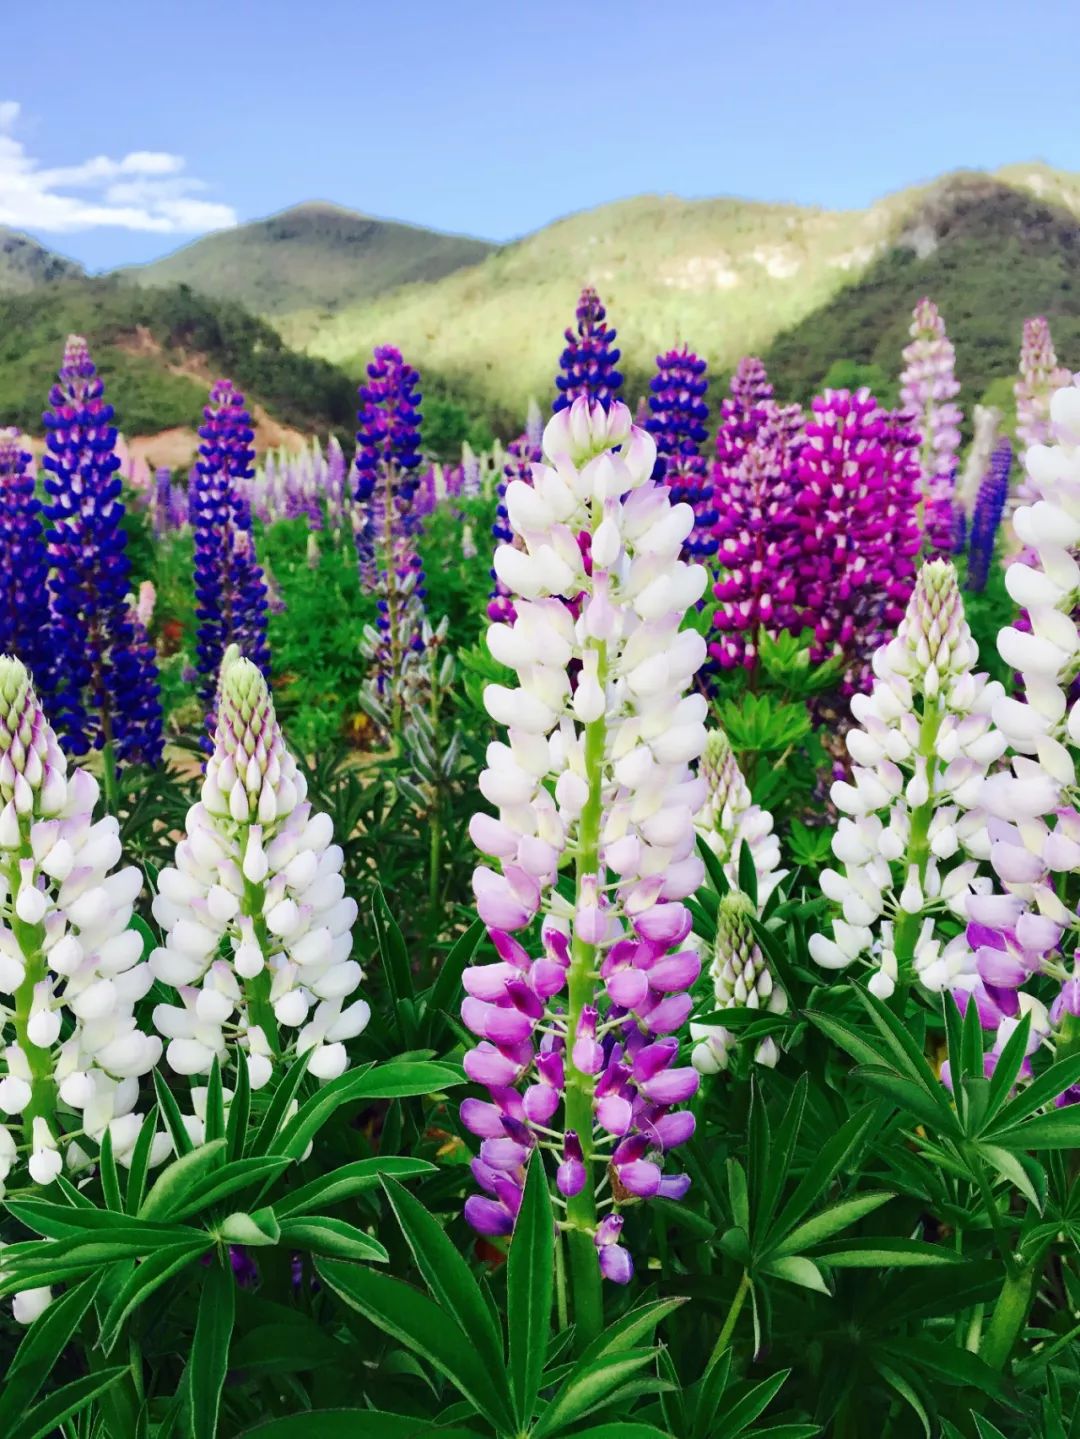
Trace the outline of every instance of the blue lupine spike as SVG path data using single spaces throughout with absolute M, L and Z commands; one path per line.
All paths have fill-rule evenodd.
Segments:
M 651 412 L 645 426 L 657 443 L 657 458 L 652 477 L 669 485 L 672 503 L 690 503 L 695 513 L 695 526 L 685 543 L 686 552 L 693 557 L 707 556 L 716 552 L 718 541 L 713 529 L 717 521 L 709 463 L 700 449 L 707 437 L 708 407 L 704 397 L 708 386 L 706 362 L 684 346 L 657 356 L 657 373 L 650 383 L 649 408 Z
M 0 653 L 17 656 L 31 672 L 35 689 L 43 703 L 47 703 L 51 688 L 52 656 L 49 635 L 48 565 L 43 535 L 42 508 L 36 497 L 32 455 L 21 448 L 21 437 L 17 429 L 0 430 L 0 617 Z
M 561 373 L 556 376 L 557 395 L 552 408 L 556 412 L 568 407 L 581 396 L 598 401 L 607 409 L 613 399 L 618 399 L 623 377 L 616 367 L 621 353 L 613 345 L 617 332 L 606 324 L 606 311 L 595 289 L 588 287 L 581 292 L 576 314 L 576 327 L 565 330 L 566 347 L 560 358 Z
M 1012 460 L 1012 448 L 1009 441 L 1003 438 L 994 450 L 987 473 L 980 485 L 973 510 L 968 548 L 968 565 L 967 588 L 974 591 L 985 590 L 993 557 L 996 539 L 1006 504 Z

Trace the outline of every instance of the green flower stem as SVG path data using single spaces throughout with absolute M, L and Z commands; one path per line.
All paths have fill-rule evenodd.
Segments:
M 920 885 L 924 885 L 930 853 L 929 832 L 935 809 L 933 789 L 937 763 L 936 742 L 942 718 L 942 712 L 936 701 L 923 701 L 926 705 L 920 730 L 919 755 L 925 758 L 929 793 L 926 802 L 911 813 L 908 845 L 904 856 L 901 886 L 905 885 L 912 866 L 916 868 Z M 897 963 L 897 983 L 893 998 L 893 1009 L 902 1014 L 914 976 L 914 953 L 924 915 L 906 913 L 897 922 L 894 934 L 894 952 Z
M 55 1116 L 57 1093 L 51 1050 L 39 1048 L 29 1038 L 28 1029 L 36 985 L 47 978 L 47 966 L 44 954 L 44 924 L 27 924 L 15 914 L 15 900 L 20 884 L 19 859 L 33 858 L 29 837 L 30 819 L 23 816 L 20 820 L 20 849 L 7 868 L 7 880 L 11 906 L 10 921 L 12 931 L 23 959 L 25 973 L 23 981 L 14 994 L 15 1007 L 14 1024 L 17 1044 L 27 1059 L 31 1077 L 31 1099 L 22 1112 L 24 1140 L 32 1148 L 34 1119 L 40 1117 L 45 1119 L 52 1134 L 57 1135 Z
M 567 1236 L 575 1322 L 580 1343 L 587 1344 L 602 1330 L 603 1314 L 600 1271 L 593 1236 L 597 1221 L 593 1160 L 593 1110 L 595 1078 L 579 1071 L 570 1059 L 566 1067 L 565 1128 L 578 1134 L 585 1163 L 586 1183 L 580 1192 L 567 1201 Z M 607 732 L 606 714 L 585 726 L 585 765 L 589 794 L 580 816 L 576 862 L 576 890 L 579 897 L 585 877 L 598 875 L 603 772 Z M 582 1011 L 594 998 L 596 947 L 575 936 L 571 950 L 567 1026 L 567 1049 L 572 1050 Z M 598 682 L 603 689 L 607 670 L 606 643 L 592 642 L 599 651 Z
M 749 1271 L 744 1271 L 705 1370 L 706 1375 L 711 1372 L 729 1346 L 739 1317 L 752 1288 L 752 1283 Z
M 278 1028 L 270 998 L 272 979 L 268 960 L 272 948 L 264 918 L 265 888 L 264 883 L 253 883 L 244 876 L 244 891 L 241 903 L 241 913 L 252 920 L 254 934 L 264 958 L 264 966 L 255 977 L 243 980 L 243 988 L 250 1021 L 262 1029 L 273 1055 L 279 1058 L 281 1051 Z M 242 868 L 250 836 L 250 827 L 245 825 L 240 846 L 240 863 Z
M 119 791 L 114 742 L 110 738 L 102 748 L 102 793 L 105 813 L 112 816 L 118 816 Z
M 992 1368 L 998 1370 L 1004 1369 L 1027 1319 L 1043 1267 L 1044 1251 L 1040 1250 L 1037 1256 L 1018 1267 L 1013 1267 L 1007 1275 L 995 1305 L 990 1322 L 984 1333 L 980 1349 L 980 1357 Z

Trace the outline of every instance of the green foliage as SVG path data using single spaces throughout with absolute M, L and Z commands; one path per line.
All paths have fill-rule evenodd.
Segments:
M 423 439 L 425 452 L 440 461 L 456 461 L 461 454 L 462 446 L 467 443 L 476 451 L 486 450 L 492 445 L 494 437 L 486 419 L 472 417 L 464 406 L 453 400 L 434 395 L 425 395 L 423 402 Z
M 898 402 L 898 385 L 896 380 L 879 365 L 874 363 L 862 363 L 851 360 L 834 360 L 821 380 L 815 387 L 815 394 L 830 389 L 855 391 L 863 387 L 869 389 L 884 407 L 893 408 Z

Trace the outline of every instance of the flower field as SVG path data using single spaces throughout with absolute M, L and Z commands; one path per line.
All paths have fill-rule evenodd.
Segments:
M 211 387 L 190 472 L 150 471 L 128 451 L 86 341 L 69 337 L 43 419 L 44 445 L 0 429 L 0 1439 L 739 1439 L 917 1439 L 1075 1439 L 1080 1433 L 1080 976 L 1075 967 L 1080 891 L 1080 380 L 1059 364 L 1045 319 L 1025 324 L 1010 413 L 965 402 L 943 316 L 929 298 L 915 306 L 894 409 L 863 387 L 789 404 L 753 356 L 721 378 L 685 343 L 660 355 L 647 396 L 626 394 L 612 319 L 587 288 L 521 434 L 437 464 L 425 449 L 423 379 L 394 345 L 378 346 L 359 385 L 356 432 L 257 456 L 246 397 L 226 378 Z

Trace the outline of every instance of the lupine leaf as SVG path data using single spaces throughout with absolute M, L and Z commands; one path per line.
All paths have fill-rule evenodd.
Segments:
M 158 1107 L 172 1141 L 176 1157 L 181 1158 L 191 1152 L 195 1147 L 192 1139 L 184 1123 L 179 1105 L 157 1067 L 152 1072 Z
M 828 1295 L 830 1291 L 820 1271 L 815 1263 L 804 1256 L 793 1255 L 767 1259 L 758 1269 L 758 1273 L 776 1278 Z
M 280 1226 L 281 1242 L 285 1245 L 292 1245 L 318 1255 L 326 1255 L 339 1259 L 357 1261 L 387 1261 L 389 1257 L 383 1245 L 363 1231 L 342 1220 L 326 1216 L 288 1218 Z
M 729 1407 L 723 1408 L 718 1416 L 723 1426 L 720 1432 L 737 1435 L 763 1413 L 779 1392 L 788 1378 L 790 1370 L 784 1370 L 768 1377 L 734 1400 Z
M 201 1242 L 154 1249 L 130 1274 L 114 1297 L 101 1322 L 101 1346 L 106 1353 L 110 1352 L 119 1337 L 123 1325 L 129 1315 L 143 1303 L 162 1285 L 213 1247 L 212 1237 L 207 1233 Z
M 874 1367 L 889 1386 L 905 1401 L 918 1417 L 927 1439 L 931 1439 L 931 1425 L 925 1406 L 910 1381 L 893 1367 L 879 1360 L 874 1360 Z
M 999 1112 L 992 1131 L 996 1142 L 1000 1141 L 1002 1134 L 1018 1125 L 1022 1120 L 1055 1099 L 1074 1084 L 1080 1083 L 1080 1053 L 1054 1063 L 1029 1083 Z M 1069 1108 L 1059 1112 L 1070 1113 Z
M 997 1116 L 1014 1086 L 1027 1052 L 1027 1042 L 1030 1029 L 1031 1015 L 1029 1011 L 1020 1016 L 997 1061 L 991 1076 L 987 1104 L 987 1119 L 992 1120 Z
M 138 1242 L 144 1236 L 148 1245 L 157 1242 L 181 1242 L 196 1236 L 196 1231 L 177 1225 L 138 1220 L 112 1210 L 76 1210 L 42 1200 L 12 1200 L 7 1201 L 8 1210 L 28 1228 L 49 1239 L 78 1241 L 96 1238 Z
M 312 1050 L 307 1052 L 289 1066 L 275 1088 L 272 1098 L 251 1146 L 251 1153 L 255 1155 L 273 1152 L 280 1152 L 275 1143 L 286 1121 L 286 1117 L 307 1071 L 307 1066 Z M 354 1069 L 348 1072 L 354 1076 L 359 1072 L 364 1072 L 372 1066 L 364 1066 L 361 1070 Z
M 608 1399 L 627 1379 L 655 1360 L 655 1350 L 650 1349 L 621 1351 L 615 1356 L 606 1356 L 587 1365 L 578 1364 L 556 1393 L 531 1432 L 531 1439 L 548 1439 Z
M 238 1439 L 424 1439 L 428 1435 L 448 1432 L 434 1430 L 428 1421 L 412 1416 L 404 1416 L 371 1409 L 334 1409 L 313 1411 L 277 1419 L 271 1419 L 243 1432 Z
M 132 1152 L 132 1160 L 128 1173 L 125 1194 L 125 1210 L 130 1215 L 136 1214 L 142 1204 L 159 1111 L 156 1105 L 150 1109 L 144 1120 Z
M 106 1207 L 112 1211 L 122 1213 L 123 1209 L 119 1176 L 114 1155 L 111 1130 L 106 1128 L 99 1150 L 99 1175 L 102 1187 L 102 1194 Z
M 1076 1106 L 1067 1106 L 1031 1119 L 1015 1127 L 1007 1129 L 995 1129 L 993 1137 L 994 1143 L 1004 1148 L 1016 1148 L 1042 1150 L 1074 1149 L 1080 1146 L 1080 1113 L 1074 1113 Z
M 778 1216 L 774 1230 L 776 1235 L 784 1235 L 794 1227 L 826 1191 L 849 1157 L 865 1136 L 879 1113 L 880 1105 L 872 1104 L 852 1114 L 825 1144 L 793 1191 Z
M 5 1432 L 4 1439 L 43 1439 L 54 1434 L 60 1425 L 99 1397 L 129 1371 L 126 1365 L 89 1373 L 63 1386 L 48 1395 Z
M 836 1241 L 836 1248 L 827 1246 L 816 1255 L 818 1262 L 837 1268 L 910 1267 L 935 1266 L 962 1266 L 969 1262 L 953 1250 L 918 1240 L 875 1237 L 865 1240 Z
M 190 1149 L 174 1160 L 161 1172 L 140 1206 L 138 1218 L 149 1219 L 168 1216 L 174 1206 L 179 1205 L 195 1184 L 222 1163 L 226 1141 L 217 1140 L 196 1150 Z
M 540 1155 L 536 1154 L 528 1167 L 522 1202 L 510 1244 L 507 1272 L 507 1323 L 511 1379 L 518 1418 L 523 1427 L 531 1420 L 540 1387 L 551 1324 L 554 1266 L 554 1226 L 551 1203 Z
M 299 1158 L 315 1135 L 340 1106 L 378 1099 L 422 1096 L 464 1083 L 464 1073 L 448 1065 L 428 1061 L 396 1060 L 358 1070 L 347 1071 L 308 1100 L 283 1128 L 275 1143 L 276 1152 Z
M 332 1259 L 319 1260 L 315 1267 L 322 1280 L 347 1303 L 378 1327 L 423 1358 L 447 1378 L 496 1429 L 513 1429 L 513 1415 L 473 1341 L 446 1311 L 410 1285 L 371 1268 Z
M 204 1142 L 210 1142 L 225 1136 L 225 1117 L 222 1079 L 219 1058 L 215 1055 L 208 1080 L 206 1095 Z
M 478 917 L 455 942 L 442 961 L 436 978 L 426 998 L 424 1021 L 424 1038 L 426 1043 L 435 1046 L 446 1032 L 445 1015 L 456 1003 L 460 987 L 461 975 L 473 958 L 486 932 L 484 922 Z
M 228 1357 L 234 1324 L 236 1287 L 233 1274 L 215 1263 L 204 1281 L 201 1293 L 194 1337 L 185 1375 L 191 1439 L 217 1439 L 221 1398 L 228 1369 Z
M 797 1081 L 770 1148 L 765 1171 L 759 1190 L 754 1216 L 755 1229 L 763 1242 L 769 1233 L 783 1186 L 792 1165 L 806 1100 L 807 1078 L 804 1073 Z M 759 1089 L 755 1102 L 764 1108 Z
M 397 1220 L 423 1279 L 433 1297 L 453 1318 L 474 1343 L 484 1364 L 497 1379 L 501 1401 L 509 1407 L 511 1399 L 502 1334 L 466 1261 L 438 1222 L 412 1194 L 392 1179 L 385 1179 L 383 1185 Z M 539 1358 L 542 1363 L 546 1352 L 542 1346 Z
M 638 1341 L 650 1339 L 660 1322 L 686 1302 L 683 1298 L 672 1298 L 647 1303 L 629 1311 L 609 1326 L 589 1344 L 582 1354 L 579 1362 L 585 1363 L 638 1346 Z
M 227 1159 L 232 1160 L 242 1158 L 250 1116 L 251 1091 L 247 1057 L 241 1049 L 236 1052 L 236 1079 L 225 1132 L 227 1144 Z
M 290 1157 L 274 1154 L 248 1157 L 226 1162 L 198 1180 L 169 1206 L 173 1218 L 186 1218 L 206 1210 L 239 1191 L 278 1175 L 294 1161 Z M 223 1154 L 227 1142 L 222 1138 L 213 1142 L 221 1146 Z
M 778 1256 L 799 1253 L 831 1237 L 895 1197 L 893 1193 L 876 1191 L 855 1196 L 824 1209 L 793 1229 L 772 1252 Z
M 290 1216 L 302 1214 L 316 1207 L 323 1208 L 331 1206 L 377 1186 L 381 1176 L 407 1178 L 437 1172 L 437 1167 L 427 1161 L 404 1156 L 386 1155 L 356 1161 L 339 1167 L 291 1192 L 284 1198 L 275 1202 L 274 1210 L 280 1220 Z
M 721 862 L 700 833 L 697 837 L 697 847 L 705 866 L 710 882 L 718 895 L 723 896 L 729 892 L 730 887 Z
M 411 967 L 404 939 L 387 903 L 381 886 L 376 885 L 371 904 L 372 919 L 387 985 L 394 1007 L 403 999 L 414 999 L 415 993 Z
M 90 1305 L 100 1284 L 104 1271 L 98 1271 L 57 1299 L 34 1321 L 26 1332 L 5 1374 L 0 1394 L 0 1434 L 8 1433 L 16 1417 L 25 1413 L 43 1382 L 52 1375 L 56 1363 L 66 1348 Z

